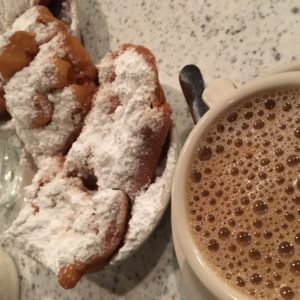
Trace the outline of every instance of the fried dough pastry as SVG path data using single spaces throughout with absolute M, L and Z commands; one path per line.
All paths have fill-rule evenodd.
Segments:
M 110 189 L 101 190 L 92 193 L 85 188 L 79 178 L 65 178 L 57 176 L 48 183 L 40 187 L 35 198 L 28 201 L 11 228 L 8 233 L 22 249 L 49 268 L 58 275 L 59 283 L 65 288 L 73 288 L 82 276 L 86 273 L 100 268 L 113 254 L 120 244 L 126 231 L 129 213 L 129 200 L 124 192 Z
M 53 16 L 46 7 L 41 6 L 37 6 L 28 10 L 16 20 L 12 26 L 12 30 L 0 36 L 0 94 L 1 92 L 0 101 L 0 119 L 3 119 L 8 113 L 6 109 L 5 96 L 3 90 L 5 85 L 12 76 L 17 72 L 21 70 L 31 62 L 39 50 L 39 46 L 53 38 L 59 31 L 66 31 L 66 27 L 63 22 L 60 21 Z
M 116 51 L 108 54 L 98 66 L 100 87 L 93 100 L 93 106 L 85 121 L 85 125 L 79 137 L 70 150 L 66 158 L 64 168 L 68 174 L 82 177 L 96 178 L 98 189 L 110 187 L 124 190 L 132 200 L 139 193 L 148 186 L 152 179 L 171 123 L 171 111 L 158 80 L 157 70 L 154 57 L 149 50 L 141 46 L 125 44 Z
M 14 75 L 9 81 L 5 87 L 5 91 L 6 105 L 14 120 L 17 132 L 19 136 L 24 143 L 27 150 L 33 157 L 38 166 L 41 157 L 49 156 L 53 156 L 60 153 L 66 153 L 77 136 L 80 132 L 85 114 L 89 111 L 92 97 L 96 90 L 95 82 L 97 74 L 96 69 L 79 40 L 68 33 L 62 31 L 47 43 L 40 46 L 40 51 L 29 65 Z

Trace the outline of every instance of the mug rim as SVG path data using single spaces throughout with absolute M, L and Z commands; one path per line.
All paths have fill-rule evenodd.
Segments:
M 185 194 L 186 180 L 182 180 L 188 177 L 188 170 L 190 165 L 193 152 L 202 136 L 206 133 L 208 127 L 224 113 L 233 106 L 239 103 L 264 92 L 286 88 L 300 88 L 300 71 L 294 71 L 292 72 L 286 72 L 253 79 L 244 85 L 238 88 L 230 94 L 225 97 L 219 103 L 215 103 L 203 117 L 199 121 L 189 134 L 180 153 L 175 169 L 173 180 L 172 193 L 172 217 L 174 217 L 174 228 L 178 241 L 182 248 L 188 262 L 193 271 L 200 281 L 218 298 L 222 299 L 235 300 L 248 299 L 250 298 L 241 293 L 227 282 L 210 267 L 195 244 L 193 238 L 188 221 L 185 204 Z

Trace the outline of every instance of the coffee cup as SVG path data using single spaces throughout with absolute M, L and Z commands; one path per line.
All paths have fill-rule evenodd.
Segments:
M 236 135 L 238 141 L 236 147 L 241 150 L 240 145 L 250 140 L 254 141 L 259 136 L 265 136 L 273 130 L 271 125 L 261 121 L 274 114 L 269 112 L 275 105 L 282 107 L 286 98 L 293 94 L 293 103 L 297 102 L 296 108 L 287 107 L 289 111 L 294 113 L 299 123 L 300 111 L 299 97 L 295 99 L 294 91 L 300 91 L 300 66 L 294 64 L 283 68 L 276 69 L 258 77 L 238 88 L 228 79 L 219 79 L 207 87 L 203 94 L 203 98 L 209 107 L 209 111 L 201 118 L 189 135 L 182 149 L 178 159 L 173 180 L 172 201 L 172 229 L 189 265 L 199 280 L 219 299 L 252 299 L 261 298 L 270 299 L 268 290 L 279 299 L 296 299 L 300 296 L 299 283 L 300 249 L 299 240 L 300 236 L 299 219 L 300 208 L 298 203 L 300 191 L 299 164 L 300 150 L 299 129 L 300 123 L 294 124 L 291 130 L 296 137 L 291 152 L 296 151 L 295 155 L 290 154 L 277 159 L 272 153 L 270 160 L 258 156 L 259 151 L 266 151 L 262 145 L 261 150 L 257 150 L 253 147 L 246 153 L 232 152 L 226 168 L 231 165 L 232 169 L 223 172 L 223 165 L 219 165 L 220 177 L 215 173 L 216 163 L 213 159 L 214 152 L 201 152 L 207 143 L 211 143 L 211 148 L 224 144 L 223 151 L 228 145 L 226 139 L 218 141 L 205 141 L 209 136 L 218 137 L 217 124 L 227 119 L 229 114 L 236 109 L 246 122 L 248 127 L 240 130 L 237 129 L 236 116 L 232 116 L 233 124 L 227 123 L 225 130 L 230 128 Z M 288 219 L 290 213 L 290 220 L 285 223 L 288 228 L 278 228 L 279 232 L 287 232 L 288 236 L 277 240 L 268 239 L 267 234 L 268 228 L 262 228 L 255 231 L 254 221 L 258 219 L 261 224 L 269 222 L 271 212 L 280 211 L 279 194 L 274 194 L 272 202 L 268 192 L 271 188 L 259 176 L 260 170 L 272 166 L 274 170 L 277 165 L 284 165 L 287 160 L 287 168 L 295 180 L 279 189 L 275 183 L 275 189 L 281 190 L 287 201 L 295 200 L 283 213 L 282 218 Z M 223 178 L 227 182 L 229 193 L 222 194 L 211 206 L 202 204 L 202 213 L 197 211 L 199 205 L 187 203 L 196 195 L 198 203 L 205 203 L 213 198 L 207 194 L 214 192 L 213 185 L 207 191 L 204 186 Z M 273 137 L 268 136 L 268 151 L 274 153 L 277 143 L 283 147 L 290 147 L 282 142 L 290 125 L 276 124 L 283 129 L 276 129 Z M 242 174 L 242 165 L 239 170 L 239 177 L 234 178 L 240 157 L 248 153 L 251 158 L 261 164 L 256 171 Z M 228 236 L 236 244 L 235 251 L 241 251 L 236 256 L 236 260 L 243 258 L 245 262 L 238 266 L 237 261 L 232 261 L 233 257 L 226 258 L 222 247 L 224 238 Z M 218 220 L 214 220 L 217 224 L 214 232 L 205 232 L 210 221 L 200 221 L 209 215 L 209 209 Z M 240 227 L 220 226 L 228 221 L 232 213 L 234 220 L 250 227 L 247 233 Z M 236 212 L 231 198 L 240 198 L 249 195 L 249 202 L 243 206 L 238 203 Z M 256 185 L 248 189 L 240 183 L 251 182 L 250 174 L 258 179 Z M 274 251 L 273 262 L 267 262 L 267 255 L 263 252 L 270 246 Z M 282 173 L 273 170 L 272 180 L 276 181 Z M 195 173 L 191 180 L 191 171 L 195 171 L 194 165 L 198 166 L 201 171 Z M 285 270 L 285 274 L 291 272 L 290 277 L 280 276 L 280 270 Z M 253 102 L 253 112 L 246 108 L 251 101 Z M 207 175 L 201 167 L 202 163 L 210 171 Z M 260 266 L 269 264 L 268 270 L 260 270 Z M 189 182 L 194 180 L 199 186 L 191 187 Z M 232 210 L 229 215 L 226 206 L 229 202 Z M 262 199 L 258 197 L 251 199 L 251 193 L 260 195 Z M 247 167 L 256 170 L 253 161 Z M 237 192 L 233 195 L 233 186 L 239 186 Z M 197 224 L 199 229 L 199 236 L 205 236 L 197 239 Z M 293 193 L 289 193 L 288 187 L 292 185 Z M 267 129 L 270 131 L 263 134 L 257 133 Z M 251 131 L 251 138 L 243 138 Z M 277 120 L 283 117 L 277 111 Z M 245 244 L 239 247 L 238 239 Z M 220 269 L 222 265 L 226 267 L 224 272 Z M 231 272 L 227 264 L 233 265 Z M 190 211 L 192 208 L 195 215 L 195 219 Z M 251 235 L 252 243 L 247 243 Z M 227 278 L 227 270 L 232 279 Z M 269 139 L 274 139 L 274 143 L 270 143 Z M 263 137 L 258 141 L 263 144 Z M 195 221 L 198 215 L 199 224 Z M 259 122 L 255 125 L 255 117 Z M 253 118 L 251 122 L 246 117 Z M 235 148 L 233 140 L 231 147 Z M 274 231 L 274 236 L 280 233 Z M 248 268 L 248 273 L 242 271 Z M 278 278 L 273 278 L 276 272 Z M 272 240 L 273 246 L 268 245 Z M 260 105 L 266 109 L 259 109 Z M 220 263 L 214 262 L 217 258 Z M 293 212 L 288 212 L 290 207 Z M 251 256 L 254 260 L 252 265 Z M 263 276 L 259 273 L 268 274 Z M 228 199 L 224 200 L 226 194 Z M 213 238 L 208 237 L 210 233 Z M 216 180 L 212 180 L 215 175 Z

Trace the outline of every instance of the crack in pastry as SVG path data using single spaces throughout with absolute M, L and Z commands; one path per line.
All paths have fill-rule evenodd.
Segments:
M 26 205 L 6 234 L 31 256 L 52 270 L 58 277 L 59 283 L 65 288 L 72 288 L 85 273 L 95 271 L 107 264 L 122 245 L 128 226 L 131 205 L 147 188 L 155 175 L 155 171 L 171 124 L 171 110 L 166 101 L 159 82 L 154 58 L 149 50 L 141 46 L 127 44 L 122 46 L 116 51 L 108 54 L 98 66 L 100 86 L 92 101 L 92 106 L 85 119 L 82 131 L 66 156 L 55 156 L 40 160 L 40 168 L 26 192 Z
M 97 74 L 96 70 L 88 55 L 78 39 L 65 32 L 60 32 L 47 43 L 40 46 L 40 50 L 30 65 L 15 74 L 10 80 L 5 87 L 5 92 L 6 104 L 14 120 L 17 133 L 24 144 L 26 149 L 33 157 L 38 167 L 41 157 L 58 155 L 60 153 L 66 153 L 80 132 L 85 114 L 89 111 L 92 97 L 96 89 L 95 81 Z

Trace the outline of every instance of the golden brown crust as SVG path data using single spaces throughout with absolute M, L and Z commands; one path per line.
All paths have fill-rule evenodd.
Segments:
M 52 66 L 55 71 L 56 80 L 48 81 L 47 91 L 44 89 L 43 94 L 37 93 L 33 99 L 35 114 L 34 112 L 31 127 L 35 128 L 43 127 L 51 122 L 55 107 L 48 99 L 47 94 L 66 87 L 70 87 L 74 94 L 75 98 L 75 106 L 73 113 L 81 116 L 81 126 L 86 113 L 90 110 L 92 97 L 96 90 L 95 80 L 96 78 L 96 74 L 94 74 L 95 67 L 79 40 L 75 38 L 69 33 L 61 33 L 63 43 L 62 47 L 66 54 L 63 58 L 54 55 L 47 63 L 48 67 Z M 76 128 L 64 145 L 62 147 L 62 152 L 65 153 L 70 147 L 80 132 L 82 126 Z
M 6 81 L 10 79 L 15 73 L 23 68 L 29 64 L 38 51 L 38 46 L 35 41 L 35 35 L 32 33 L 24 31 L 16 31 L 9 39 L 9 41 L 5 47 L 1 50 L 0 55 L 0 71 L 2 78 Z
M 35 111 L 34 117 L 32 120 L 31 128 L 38 128 L 46 125 L 51 121 L 53 113 L 54 107 L 53 103 L 49 101 L 47 96 L 40 94 L 36 93 L 36 94 L 33 98 L 33 103 Z
M 54 84 L 51 88 L 54 90 L 57 89 L 61 89 L 67 86 L 71 83 L 72 70 L 72 66 L 71 63 L 65 60 L 58 57 L 54 57 L 50 60 L 49 64 L 54 66 L 56 70 L 56 75 L 57 79 Z
M 4 97 L 4 92 L 0 90 L 0 115 L 6 112 L 6 103 Z
M 74 75 L 73 80 L 75 83 L 82 84 L 88 81 L 96 81 L 97 77 L 97 72 L 96 68 L 88 54 L 82 45 L 79 39 L 67 33 L 64 33 L 64 48 L 67 54 L 66 60 L 70 62 L 74 68 Z
M 82 85 L 74 84 L 70 85 L 70 87 L 73 91 L 75 95 L 75 101 L 78 103 L 81 110 L 84 115 L 90 110 L 92 98 L 97 89 L 96 85 L 92 82 L 87 82 L 86 84 Z

